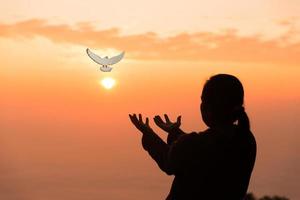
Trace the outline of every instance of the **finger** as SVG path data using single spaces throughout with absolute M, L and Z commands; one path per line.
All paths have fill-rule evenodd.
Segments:
M 132 122 L 133 116 L 129 114 L 129 117 Z
M 146 126 L 150 127 L 149 126 L 149 118 L 147 116 L 146 121 Z
M 160 123 L 159 122 L 157 118 L 155 116 L 153 119 L 155 123 L 155 124 L 159 126 Z
M 143 132 L 144 128 L 144 125 L 141 123 L 139 121 L 135 113 L 131 118 L 130 118 L 135 127 L 142 132 Z
M 132 117 L 136 119 L 137 118 L 135 113 L 134 115 L 133 113 Z
M 136 114 L 133 114 L 132 117 L 133 119 L 137 119 L 137 118 Z
M 129 114 L 130 119 L 133 120 L 134 116 L 134 115 Z
M 158 120 L 162 121 L 161 117 L 158 115 L 157 114 L 154 118 L 158 119 Z
M 171 123 L 170 122 L 169 118 L 167 114 L 164 114 L 164 116 L 166 120 L 167 123 Z
M 161 123 L 163 123 L 163 122 L 162 118 L 158 115 L 157 116 L 156 115 L 154 119 Z
M 140 129 L 140 125 L 137 119 L 136 118 L 132 118 L 131 121 L 134 126 L 138 129 Z
M 181 116 L 178 116 L 177 121 L 178 124 L 181 124 Z
M 133 118 L 136 124 L 140 124 L 139 120 L 138 119 L 136 114 L 135 113 Z
M 154 123 L 155 121 L 156 125 L 161 126 L 164 124 L 163 120 L 158 116 L 154 118 Z
M 133 119 L 134 118 L 134 114 L 129 114 L 130 119 Z
M 142 119 L 142 115 L 140 113 L 139 116 L 139 122 L 142 123 L 143 123 Z
M 135 115 L 131 115 L 130 118 L 133 124 L 137 126 L 138 122 L 136 115 L 134 114 Z

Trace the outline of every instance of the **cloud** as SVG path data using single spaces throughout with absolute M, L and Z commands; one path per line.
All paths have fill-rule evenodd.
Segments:
M 169 59 L 215 61 L 250 62 L 285 64 L 295 65 L 300 64 L 300 41 L 296 41 L 290 42 L 289 37 L 293 37 L 300 34 L 296 29 L 288 30 L 286 34 L 279 38 L 264 40 L 258 35 L 248 36 L 239 36 L 237 30 L 228 30 L 220 33 L 204 32 L 199 32 L 189 33 L 183 32 L 174 36 L 164 37 L 160 37 L 156 32 L 148 32 L 140 34 L 125 35 L 121 34 L 121 30 L 117 28 L 112 28 L 100 30 L 97 29 L 87 22 L 78 23 L 75 27 L 67 24 L 49 24 L 47 20 L 37 19 L 22 21 L 9 24 L 0 23 L 0 37 L 11 38 L 33 38 L 37 36 L 44 37 L 56 43 L 65 43 L 78 45 L 82 45 L 93 48 L 114 48 L 120 50 L 126 50 L 133 59 L 160 59 L 158 60 Z M 282 21 L 282 25 L 290 25 L 289 21 Z
M 277 22 L 278 25 L 283 27 L 287 29 L 287 30 L 280 38 L 281 42 L 284 43 L 290 43 L 296 40 L 300 41 L 299 40 L 300 38 L 300 34 L 299 25 L 296 23 L 298 22 L 298 18 L 293 17 L 293 18 L 282 19 L 278 21 Z

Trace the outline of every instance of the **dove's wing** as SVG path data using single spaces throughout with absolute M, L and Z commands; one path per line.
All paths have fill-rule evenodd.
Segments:
M 101 58 L 101 57 L 95 54 L 89 49 L 87 47 L 86 51 L 88 55 L 92 60 L 101 65 L 110 65 L 110 59 L 105 58 Z
M 116 56 L 109 58 L 108 61 L 109 64 L 107 65 L 111 65 L 115 64 L 121 60 L 124 56 L 125 52 L 123 51 L 122 53 Z

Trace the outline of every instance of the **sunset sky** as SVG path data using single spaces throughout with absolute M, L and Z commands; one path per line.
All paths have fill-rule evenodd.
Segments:
M 112 200 L 164 199 L 169 191 L 173 177 L 163 174 L 141 146 L 141 135 L 129 121 L 128 113 L 141 113 L 151 118 L 158 114 L 168 113 L 172 119 L 182 114 L 182 129 L 188 132 L 206 130 L 199 111 L 200 97 L 203 85 L 210 76 L 219 73 L 228 73 L 236 76 L 242 81 L 245 91 L 245 105 L 258 146 L 257 158 L 249 190 L 257 195 L 283 195 L 295 200 L 300 199 L 299 185 L 300 181 L 300 67 L 300 0 L 228 0 L 144 1 L 138 0 L 116 1 L 89 0 L 81 1 L 12 0 L 1 3 L 0 14 L 0 113 L 0 199 L 11 200 L 91 200 L 101 199 Z M 124 59 L 109 73 L 100 72 L 98 65 L 87 57 L 86 47 L 101 55 L 114 56 L 122 51 L 126 52 Z M 109 91 L 101 85 L 101 81 L 108 76 L 117 82 Z M 155 127 L 152 119 L 151 125 L 164 139 L 167 135 Z

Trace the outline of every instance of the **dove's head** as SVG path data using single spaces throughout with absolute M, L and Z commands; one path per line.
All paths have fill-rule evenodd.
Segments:
M 207 126 L 212 127 L 216 127 L 225 126 L 233 124 L 237 120 L 239 120 L 240 113 L 244 112 L 243 102 L 244 96 L 244 92 L 243 87 L 240 81 L 235 77 L 231 75 L 225 74 L 219 74 L 211 77 L 205 84 L 202 92 L 201 101 L 201 113 L 203 120 Z

